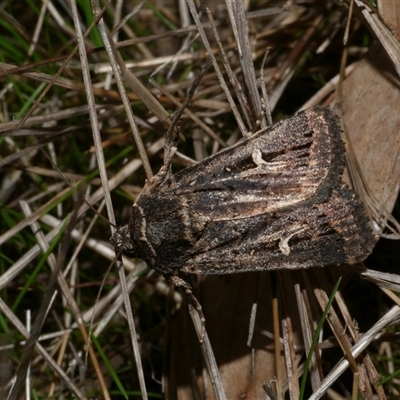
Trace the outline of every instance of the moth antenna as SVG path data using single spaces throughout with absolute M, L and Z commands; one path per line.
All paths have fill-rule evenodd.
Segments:
M 99 289 L 96 298 L 93 308 L 92 314 L 91 316 L 87 342 L 85 350 L 85 366 L 87 369 L 89 347 L 92 345 L 91 336 L 93 329 L 95 314 L 98 303 L 99 303 L 101 294 L 105 284 L 107 278 L 112 268 L 116 263 L 117 259 L 121 256 L 123 251 L 121 249 L 116 255 L 111 263 L 107 269 L 105 273 Z
M 184 291 L 190 303 L 197 312 L 199 316 L 201 323 L 201 331 L 199 339 L 200 343 L 203 343 L 205 335 L 205 319 L 201 304 L 194 295 L 192 289 L 191 285 L 181 278 L 177 276 L 168 274 L 163 274 L 164 278 L 171 284 L 177 288 L 182 288 Z
M 37 145 L 44 155 L 49 161 L 54 169 L 57 171 L 69 188 L 73 191 L 75 195 L 79 195 L 76 187 L 72 185 L 70 181 L 68 179 L 54 162 L 43 147 L 42 145 L 34 135 L 33 136 L 34 140 L 35 140 Z M 97 209 L 90 204 L 85 198 L 83 198 L 83 202 L 97 215 L 107 223 L 117 229 L 118 227 L 101 214 L 97 211 Z M 78 185 L 80 184 L 79 182 Z

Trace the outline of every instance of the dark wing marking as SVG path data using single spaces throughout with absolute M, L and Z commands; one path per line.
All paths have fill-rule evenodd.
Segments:
M 340 128 L 336 117 L 329 109 L 317 107 L 299 113 L 268 128 L 257 133 L 253 137 L 240 140 L 238 143 L 195 165 L 179 172 L 159 187 L 157 195 L 161 198 L 169 193 L 186 197 L 192 208 L 202 215 L 211 216 L 215 219 L 228 219 L 241 218 L 278 210 L 312 198 L 319 192 L 322 201 L 325 195 L 324 188 L 331 186 L 339 180 L 344 168 L 344 145 L 340 136 Z
M 212 221 L 205 228 L 202 236 L 189 251 L 186 247 L 184 256 L 176 258 L 180 265 L 174 265 L 174 259 L 170 266 L 187 273 L 206 274 L 219 274 L 263 270 L 308 268 L 362 262 L 372 250 L 374 240 L 362 206 L 353 193 L 347 187 L 343 186 L 332 191 L 326 202 L 303 205 L 289 212 L 278 212 L 245 219 L 228 221 Z M 180 249 L 175 248 L 176 254 L 181 254 Z

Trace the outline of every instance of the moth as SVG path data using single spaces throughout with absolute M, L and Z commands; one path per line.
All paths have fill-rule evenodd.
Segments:
M 345 165 L 345 145 L 341 138 L 340 124 L 335 114 L 327 108 L 318 106 L 298 113 L 267 128 L 263 129 L 210 157 L 169 177 L 163 168 L 147 183 L 133 205 L 129 222 L 118 229 L 111 239 L 115 249 L 129 256 L 142 258 L 148 266 L 168 277 L 178 271 L 195 274 L 227 274 L 251 271 L 320 267 L 362 262 L 372 251 L 374 240 L 368 217 L 355 193 L 342 182 L 342 175 Z

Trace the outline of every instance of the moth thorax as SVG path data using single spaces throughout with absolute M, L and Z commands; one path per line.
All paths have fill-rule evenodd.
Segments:
M 140 207 L 135 204 L 134 203 L 132 210 L 129 223 L 130 229 L 131 238 L 132 242 L 137 242 L 135 241 L 140 240 L 141 236 L 145 236 L 145 226 L 146 222 L 145 217 L 143 211 Z
M 163 251 L 167 248 L 186 243 L 194 243 L 197 237 L 202 231 L 204 223 L 203 219 L 196 213 L 191 210 L 179 196 L 165 196 L 161 201 L 155 202 L 142 196 L 140 203 L 133 206 L 130 223 L 131 233 L 131 238 L 137 251 L 144 254 L 150 252 L 154 254 L 158 254 L 159 250 Z

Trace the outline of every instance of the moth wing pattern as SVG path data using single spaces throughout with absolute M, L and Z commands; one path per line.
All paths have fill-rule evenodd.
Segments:
M 293 204 L 295 198 L 297 202 L 308 200 L 318 192 L 322 195 L 324 186 L 339 178 L 344 169 L 344 160 L 345 148 L 340 136 L 340 126 L 336 116 L 329 110 L 323 107 L 317 107 L 296 114 L 254 134 L 250 139 L 246 138 L 193 166 L 185 169 L 174 175 L 172 179 L 160 187 L 160 195 L 172 191 L 176 196 L 191 196 L 191 205 L 200 213 L 208 215 L 212 212 L 213 218 L 220 219 L 240 218 L 278 210 Z
M 351 264 L 363 261 L 366 255 L 372 250 L 373 242 L 361 205 L 347 187 L 343 186 L 333 190 L 327 200 L 322 203 L 307 202 L 296 207 L 270 214 L 262 214 L 250 220 L 214 221 L 207 225 L 203 235 L 194 246 L 192 254 L 186 261 L 182 260 L 181 272 L 202 274 L 217 274 L 250 271 L 309 268 L 328 265 Z M 214 238 L 213 246 L 209 246 L 210 238 Z
M 175 270 L 198 274 L 217 274 L 286 268 L 292 269 L 360 262 L 369 254 L 373 245 L 373 237 L 363 208 L 353 192 L 342 183 L 341 176 L 344 169 L 344 146 L 337 117 L 328 108 L 316 107 L 301 112 L 253 135 L 189 168 L 184 169 L 158 185 L 147 184 L 134 205 L 129 225 L 134 253 L 146 261 L 148 265 L 162 273 L 170 273 Z

